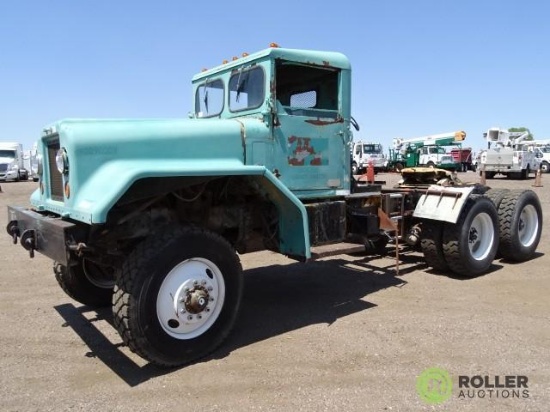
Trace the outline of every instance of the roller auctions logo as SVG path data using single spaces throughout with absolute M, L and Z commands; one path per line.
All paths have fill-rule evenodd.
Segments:
M 449 399 L 452 394 L 452 381 L 448 372 L 443 369 L 434 367 L 425 370 L 418 376 L 416 384 L 417 393 L 418 393 L 421 399 L 430 404 L 439 404 Z
M 521 375 L 499 375 L 493 376 L 483 375 L 475 375 L 471 376 L 463 375 L 458 375 L 458 390 L 457 397 L 460 399 L 514 399 L 529 398 L 528 377 Z M 422 400 L 429 404 L 439 404 L 444 402 L 451 397 L 453 390 L 453 382 L 449 373 L 443 369 L 435 367 L 424 370 L 418 377 L 416 383 L 416 389 L 418 394 Z

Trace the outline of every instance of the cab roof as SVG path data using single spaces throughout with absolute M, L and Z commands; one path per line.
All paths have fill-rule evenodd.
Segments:
M 305 64 L 323 66 L 349 70 L 351 67 L 349 60 L 344 54 L 338 52 L 305 50 L 271 47 L 266 49 L 232 60 L 210 69 L 201 72 L 193 76 L 192 81 L 195 82 L 199 80 L 207 78 L 215 74 L 240 66 L 244 63 L 247 63 L 268 58 L 285 60 Z

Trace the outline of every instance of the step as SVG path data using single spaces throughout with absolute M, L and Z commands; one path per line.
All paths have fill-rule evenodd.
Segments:
M 366 249 L 364 245 L 360 244 L 352 243 L 348 243 L 340 242 L 342 243 L 331 244 L 311 247 L 311 259 L 314 260 L 321 258 L 343 254 L 356 253 L 365 252 Z

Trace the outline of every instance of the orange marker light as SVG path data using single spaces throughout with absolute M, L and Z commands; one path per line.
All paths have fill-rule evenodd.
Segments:
M 65 185 L 64 189 L 65 195 L 65 196 L 67 199 L 70 198 L 70 187 L 68 182 L 66 182 Z
M 233 56 L 232 60 L 234 61 L 239 59 L 238 58 L 237 56 Z
M 245 52 L 243 52 L 242 55 L 242 57 L 247 57 L 249 54 Z
M 280 47 L 277 43 L 271 42 L 273 43 L 270 43 L 269 47 L 274 48 L 278 48 Z

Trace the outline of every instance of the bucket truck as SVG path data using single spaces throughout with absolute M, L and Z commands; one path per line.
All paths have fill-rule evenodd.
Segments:
M 461 143 L 465 138 L 467 134 L 463 131 L 452 132 L 430 135 L 414 138 L 405 139 L 399 138 L 394 138 L 392 142 L 392 149 L 390 149 L 390 167 L 394 169 L 400 170 L 405 167 L 415 167 L 420 166 L 435 167 L 454 171 L 461 170 L 461 163 L 456 161 L 449 149 L 449 145 L 459 149 L 461 148 Z
M 484 168 L 486 177 L 490 179 L 500 173 L 510 178 L 523 179 L 527 179 L 531 171 L 538 168 L 539 162 L 533 150 L 529 150 L 529 141 L 524 140 L 529 136 L 529 132 L 510 132 L 506 129 L 494 128 L 490 128 L 484 135 L 488 143 L 487 149 L 481 156 L 481 164 Z

